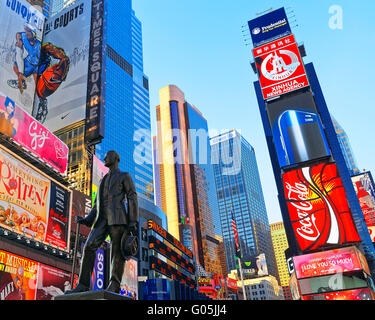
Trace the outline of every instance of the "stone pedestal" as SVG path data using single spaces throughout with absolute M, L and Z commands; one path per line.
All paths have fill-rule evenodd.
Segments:
M 63 295 L 59 295 L 54 297 L 54 300 L 119 300 L 128 301 L 132 300 L 131 298 L 123 296 L 122 295 L 107 291 L 103 290 L 101 291 L 89 291 L 81 293 L 76 293 Z

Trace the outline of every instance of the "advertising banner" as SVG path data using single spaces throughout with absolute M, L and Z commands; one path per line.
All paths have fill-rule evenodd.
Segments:
M 365 220 L 367 226 L 369 231 L 372 242 L 375 242 L 375 188 L 372 177 L 370 172 L 365 172 L 365 173 L 355 176 L 351 178 L 362 210 Z
M 0 133 L 4 134 L 29 151 L 38 159 L 44 161 L 57 171 L 64 175 L 66 175 L 68 164 L 69 147 L 54 135 L 47 129 L 27 113 L 20 108 L 14 101 L 0 92 Z
M 64 293 L 64 291 L 70 289 L 70 274 L 66 272 L 37 262 L 8 252 L 0 250 L 0 300 L 52 300 L 56 295 L 60 295 Z
M 80 216 L 85 217 L 88 215 L 92 208 L 91 202 L 92 200 L 90 196 L 88 196 L 81 192 L 77 190 L 73 190 L 72 195 L 72 211 L 71 215 L 72 219 L 71 224 L 71 232 L 76 232 L 77 223 L 76 222 L 75 216 L 79 215 Z M 80 228 L 80 233 L 85 236 L 87 237 L 91 229 L 92 228 L 86 227 L 88 226 L 81 225 Z
M 46 238 L 45 241 L 62 249 L 66 249 L 68 240 L 69 220 L 69 200 L 70 194 L 65 190 L 61 188 L 57 185 L 51 181 L 50 201 L 50 205 Z
M 33 5 L 24 0 L 1 0 L 0 6 L 0 91 L 11 99 L 19 106 L 28 113 L 32 114 L 37 77 L 44 23 L 45 18 L 41 12 L 36 9 Z
M 361 260 L 356 247 L 346 247 L 348 248 L 343 248 L 309 254 L 305 255 L 297 256 L 293 258 L 297 277 L 299 279 L 329 275 L 366 269 L 368 265 L 362 266 L 363 260 L 362 258 Z
M 351 290 L 335 292 L 328 293 L 322 294 L 310 295 L 304 296 L 303 295 L 302 300 L 374 300 L 374 293 L 369 289 L 359 289 L 355 290 Z
M 69 211 L 70 197 L 68 189 L 64 189 L 58 186 L 53 182 L 40 174 L 2 149 L 0 149 L 0 226 L 42 242 L 59 246 L 61 249 L 68 250 L 68 244 L 69 236 L 68 232 L 69 224 Z
M 120 288 L 121 286 L 120 293 L 120 294 L 128 297 L 133 299 L 134 300 L 138 300 L 138 261 L 134 259 L 131 258 L 125 262 L 123 277 L 122 278 Z
M 85 136 L 85 141 L 95 144 L 100 142 L 104 137 L 105 98 L 105 86 L 104 84 L 105 78 L 104 74 L 105 70 L 105 47 L 104 43 L 105 31 L 105 0 L 92 0 L 92 13 L 90 41 L 90 49 L 89 64 L 87 90 Z
M 266 100 L 278 96 L 309 86 L 303 62 L 293 35 L 283 38 L 260 47 L 252 50 L 255 59 L 255 63 L 258 71 L 259 80 L 264 100 Z
M 94 155 L 93 156 L 93 160 L 92 179 L 92 203 L 94 203 L 98 190 L 101 181 L 104 177 L 109 171 L 109 168 L 105 166 L 103 162 L 98 158 Z
M 288 208 L 290 218 L 296 239 L 302 251 L 306 252 L 325 247 L 341 245 L 348 243 L 360 242 L 360 238 L 358 234 L 347 202 L 344 188 L 335 163 L 322 163 L 318 165 L 303 167 L 283 174 L 284 193 Z
M 41 55 L 36 95 L 32 116 L 53 132 L 74 123 L 85 119 L 87 82 L 88 70 L 91 12 L 91 0 L 79 0 L 74 5 L 70 6 L 46 21 L 43 42 L 41 49 Z
M 284 8 L 281 8 L 256 18 L 248 21 L 248 25 L 254 47 L 260 46 L 260 44 L 268 42 L 276 38 L 282 37 L 286 35 L 291 33 L 290 25 L 287 18 L 286 13 Z
M 329 157 L 331 153 L 316 106 L 313 95 L 309 92 L 289 96 L 285 96 L 277 100 L 267 103 L 266 107 L 269 121 L 273 136 L 274 143 L 280 167 L 283 167 L 317 159 Z
M 92 274 L 91 286 L 92 290 L 96 291 L 99 290 L 104 290 L 104 284 L 105 264 L 105 254 L 103 250 L 99 248 L 96 252 L 96 256 L 93 273 Z

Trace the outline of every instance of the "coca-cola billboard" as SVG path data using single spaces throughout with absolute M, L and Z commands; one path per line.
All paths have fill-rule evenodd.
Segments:
M 335 163 L 322 163 L 317 165 L 308 166 L 293 170 L 283 174 L 284 193 L 288 208 L 290 220 L 292 224 L 296 239 L 302 251 L 305 252 L 313 251 L 322 248 L 328 248 L 350 243 L 360 242 L 360 238 L 357 232 L 350 209 L 347 202 L 344 188 Z

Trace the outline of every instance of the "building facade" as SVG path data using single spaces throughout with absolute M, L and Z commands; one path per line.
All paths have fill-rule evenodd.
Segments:
M 212 150 L 212 156 L 218 201 L 228 273 L 236 268 L 235 240 L 232 228 L 232 213 L 236 222 L 238 235 L 243 261 L 250 262 L 254 268 L 256 257 L 264 252 L 266 258 L 267 266 L 270 274 L 278 278 L 278 275 L 272 243 L 270 230 L 259 173 L 254 148 L 235 129 L 226 133 L 211 138 L 210 142 Z
M 290 278 L 287 264 L 285 255 L 285 251 L 289 247 L 287 239 L 283 222 L 279 222 L 270 224 L 271 234 L 274 251 L 280 280 L 280 284 L 283 290 L 285 300 L 292 300 L 289 286 Z
M 331 116 L 331 117 L 334 128 L 337 135 L 338 141 L 342 150 L 345 161 L 351 176 L 353 176 L 360 173 L 360 171 L 357 165 L 353 152 L 349 139 L 346 133 L 342 127 L 332 115 Z
M 157 138 L 154 145 L 157 151 L 158 165 L 158 172 L 154 175 L 158 177 L 161 192 L 157 191 L 157 201 L 168 217 L 168 231 L 192 251 L 196 258 L 197 270 L 204 270 L 209 273 L 220 273 L 220 267 L 218 260 L 218 249 L 219 242 L 214 235 L 220 235 L 220 225 L 214 223 L 218 213 L 213 173 L 210 164 L 210 154 L 207 121 L 197 108 L 186 102 L 184 93 L 173 84 L 159 90 L 160 98 L 160 105 L 156 107 L 157 123 Z

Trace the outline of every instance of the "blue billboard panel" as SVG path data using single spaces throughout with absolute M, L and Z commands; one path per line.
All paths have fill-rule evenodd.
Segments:
M 330 156 L 330 150 L 320 118 L 318 114 L 312 94 L 308 92 L 303 93 L 283 98 L 267 103 L 267 111 L 273 136 L 274 143 L 278 158 L 280 167 L 283 167 Z
M 252 40 L 254 47 L 256 47 L 266 43 L 285 36 L 292 33 L 291 32 L 290 26 L 287 18 L 286 13 L 284 8 L 280 8 L 269 13 L 248 21 L 248 24 Z

